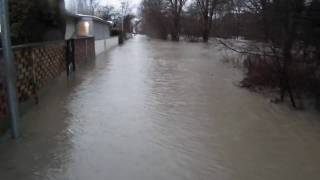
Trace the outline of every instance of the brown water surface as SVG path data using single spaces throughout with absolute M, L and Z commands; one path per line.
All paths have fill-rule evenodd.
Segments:
M 319 116 L 310 112 L 292 111 L 288 106 L 271 104 L 266 98 L 233 85 L 242 78 L 241 72 L 221 62 L 221 52 L 216 44 L 207 45 L 199 43 L 176 43 L 152 40 L 142 36 L 137 36 L 122 46 L 100 55 L 95 63 L 81 69 L 71 81 L 63 77 L 53 83 L 50 88 L 40 100 L 40 105 L 33 107 L 23 117 L 22 132 L 23 136 L 17 141 L 8 140 L 0 144 L 0 180 L 158 180 L 320 180 L 320 129 Z

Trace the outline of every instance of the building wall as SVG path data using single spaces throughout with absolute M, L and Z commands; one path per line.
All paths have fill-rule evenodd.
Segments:
M 92 34 L 95 38 L 96 40 L 100 40 L 110 38 L 110 26 L 107 24 L 94 20 L 93 23 L 93 30 Z
M 80 37 L 90 36 L 94 36 L 96 40 L 100 40 L 110 38 L 111 34 L 110 26 L 106 23 L 98 20 L 91 17 L 84 17 L 77 19 L 79 18 L 71 17 L 67 17 L 66 26 L 66 30 L 65 39 L 70 39 L 70 38 L 79 36 Z
M 65 38 L 66 40 L 70 39 L 76 35 L 76 20 L 77 19 L 73 18 L 70 17 L 66 19 L 66 29 Z
M 87 36 L 92 36 L 93 34 L 93 23 L 91 18 L 84 18 L 80 20 L 77 22 L 77 26 L 76 33 L 77 31 L 77 36 L 82 36 L 80 37 Z

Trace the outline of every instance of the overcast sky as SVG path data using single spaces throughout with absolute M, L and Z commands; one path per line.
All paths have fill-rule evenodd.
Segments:
M 111 5 L 115 7 L 117 9 L 118 9 L 122 6 L 121 5 L 122 0 L 97 0 L 99 1 L 101 5 Z M 142 0 L 128 0 L 130 5 L 130 9 L 131 7 L 133 11 L 133 13 L 136 13 L 137 9 L 139 6 Z M 74 3 L 77 3 L 78 0 L 65 0 L 67 9 L 72 2 Z M 87 0 L 85 1 L 89 2 L 89 0 Z
M 116 8 L 120 8 L 122 0 L 100 0 L 102 4 L 106 4 L 115 6 Z M 134 12 L 136 12 L 137 9 L 141 2 L 141 0 L 128 0 L 130 4 L 130 7 L 132 7 Z

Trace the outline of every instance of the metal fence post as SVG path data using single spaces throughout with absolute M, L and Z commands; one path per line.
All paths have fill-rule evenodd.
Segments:
M 6 90 L 7 94 L 7 100 L 9 115 L 11 122 L 11 129 L 12 137 L 16 139 L 19 135 L 18 128 L 19 115 L 18 106 L 17 92 L 16 87 L 16 81 L 15 66 L 13 54 L 11 46 L 10 31 L 9 19 L 8 6 L 8 0 L 0 0 L 0 13 L 1 33 L 1 37 L 3 49 L 4 65 Z

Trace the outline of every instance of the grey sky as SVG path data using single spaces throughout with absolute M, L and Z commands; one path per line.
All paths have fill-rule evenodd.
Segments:
M 107 4 L 115 6 L 117 8 L 119 8 L 121 4 L 122 0 L 100 0 L 102 4 Z M 141 0 L 128 0 L 133 9 L 136 9 L 140 4 Z
M 117 9 L 119 9 L 121 5 L 122 0 L 97 0 L 99 1 L 101 5 L 106 5 L 106 4 L 114 6 Z M 142 0 L 128 0 L 130 5 L 130 8 L 132 8 L 133 13 L 136 13 L 137 9 L 139 6 Z M 67 9 L 72 3 L 75 3 L 79 0 L 65 0 L 66 4 Z M 89 0 L 85 0 L 88 2 L 89 2 Z

